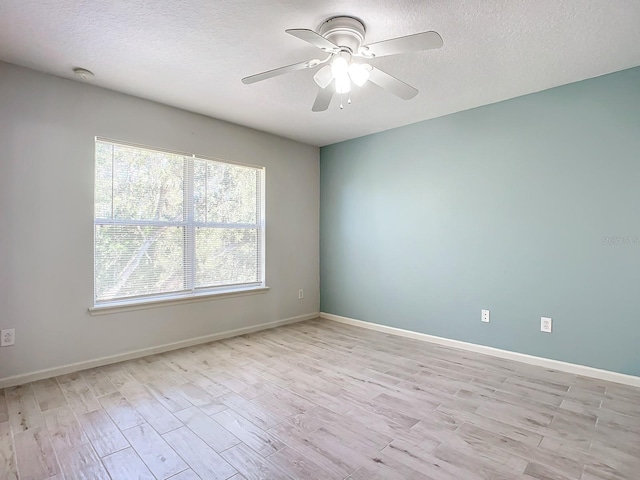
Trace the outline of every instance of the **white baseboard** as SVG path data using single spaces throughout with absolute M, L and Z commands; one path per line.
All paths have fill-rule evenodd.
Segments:
M 146 348 L 110 356 L 89 360 L 14 376 L 0 378 L 0 389 L 79 371 L 92 368 L 160 353 L 182 348 L 224 339 L 290 324 L 312 319 L 319 317 L 319 312 L 303 315 L 261 324 L 198 337 L 153 347 Z
M 599 369 L 592 367 L 529 355 L 471 343 L 431 335 L 373 323 L 321 312 L 320 317 L 329 320 L 377 331 L 451 347 L 511 360 L 570 373 L 637 387 L 640 387 L 640 377 Z

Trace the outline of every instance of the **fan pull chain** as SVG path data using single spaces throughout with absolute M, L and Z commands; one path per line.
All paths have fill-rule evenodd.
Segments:
M 341 92 L 340 97 L 340 108 L 341 110 L 344 109 L 343 100 L 343 95 Z M 353 103 L 352 102 L 351 97 L 349 92 L 348 96 L 348 100 L 347 102 L 349 105 Z

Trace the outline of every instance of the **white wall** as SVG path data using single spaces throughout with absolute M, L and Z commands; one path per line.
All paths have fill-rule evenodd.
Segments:
M 0 328 L 16 328 L 16 346 L 0 348 L 0 379 L 206 335 L 314 313 L 319 311 L 319 149 L 257 131 L 81 83 L 50 76 L 0 62 Z M 266 166 L 266 196 L 267 246 L 266 259 L 267 293 L 184 304 L 91 317 L 87 309 L 93 302 L 93 188 L 95 135 L 103 137 Z M 298 300 L 298 288 L 305 288 L 305 299 Z

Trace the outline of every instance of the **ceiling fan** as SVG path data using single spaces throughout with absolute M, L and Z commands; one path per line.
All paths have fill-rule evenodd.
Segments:
M 295 71 L 309 69 L 324 65 L 314 74 L 314 81 L 320 88 L 312 108 L 315 113 L 327 110 L 335 93 L 342 95 L 347 94 L 349 104 L 352 85 L 361 86 L 369 81 L 405 100 L 411 99 L 418 94 L 418 90 L 393 76 L 369 64 L 357 61 L 356 58 L 370 59 L 416 51 L 435 49 L 443 47 L 443 40 L 437 32 L 429 31 L 364 45 L 365 27 L 361 21 L 353 17 L 341 16 L 328 19 L 320 27 L 318 32 L 307 29 L 290 29 L 284 31 L 318 48 L 328 56 L 323 59 L 313 59 L 282 67 L 249 76 L 242 79 L 243 84 L 250 84 Z M 339 108 L 343 108 L 342 99 Z

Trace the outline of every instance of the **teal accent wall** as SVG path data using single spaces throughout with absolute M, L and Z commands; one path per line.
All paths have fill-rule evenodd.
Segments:
M 640 376 L 640 67 L 321 148 L 321 308 L 323 312 L 473 343 Z M 553 334 L 540 333 L 540 316 L 553 317 Z M 480 323 L 480 310 L 491 310 L 491 324 Z M 428 102 L 427 94 L 413 100 Z

